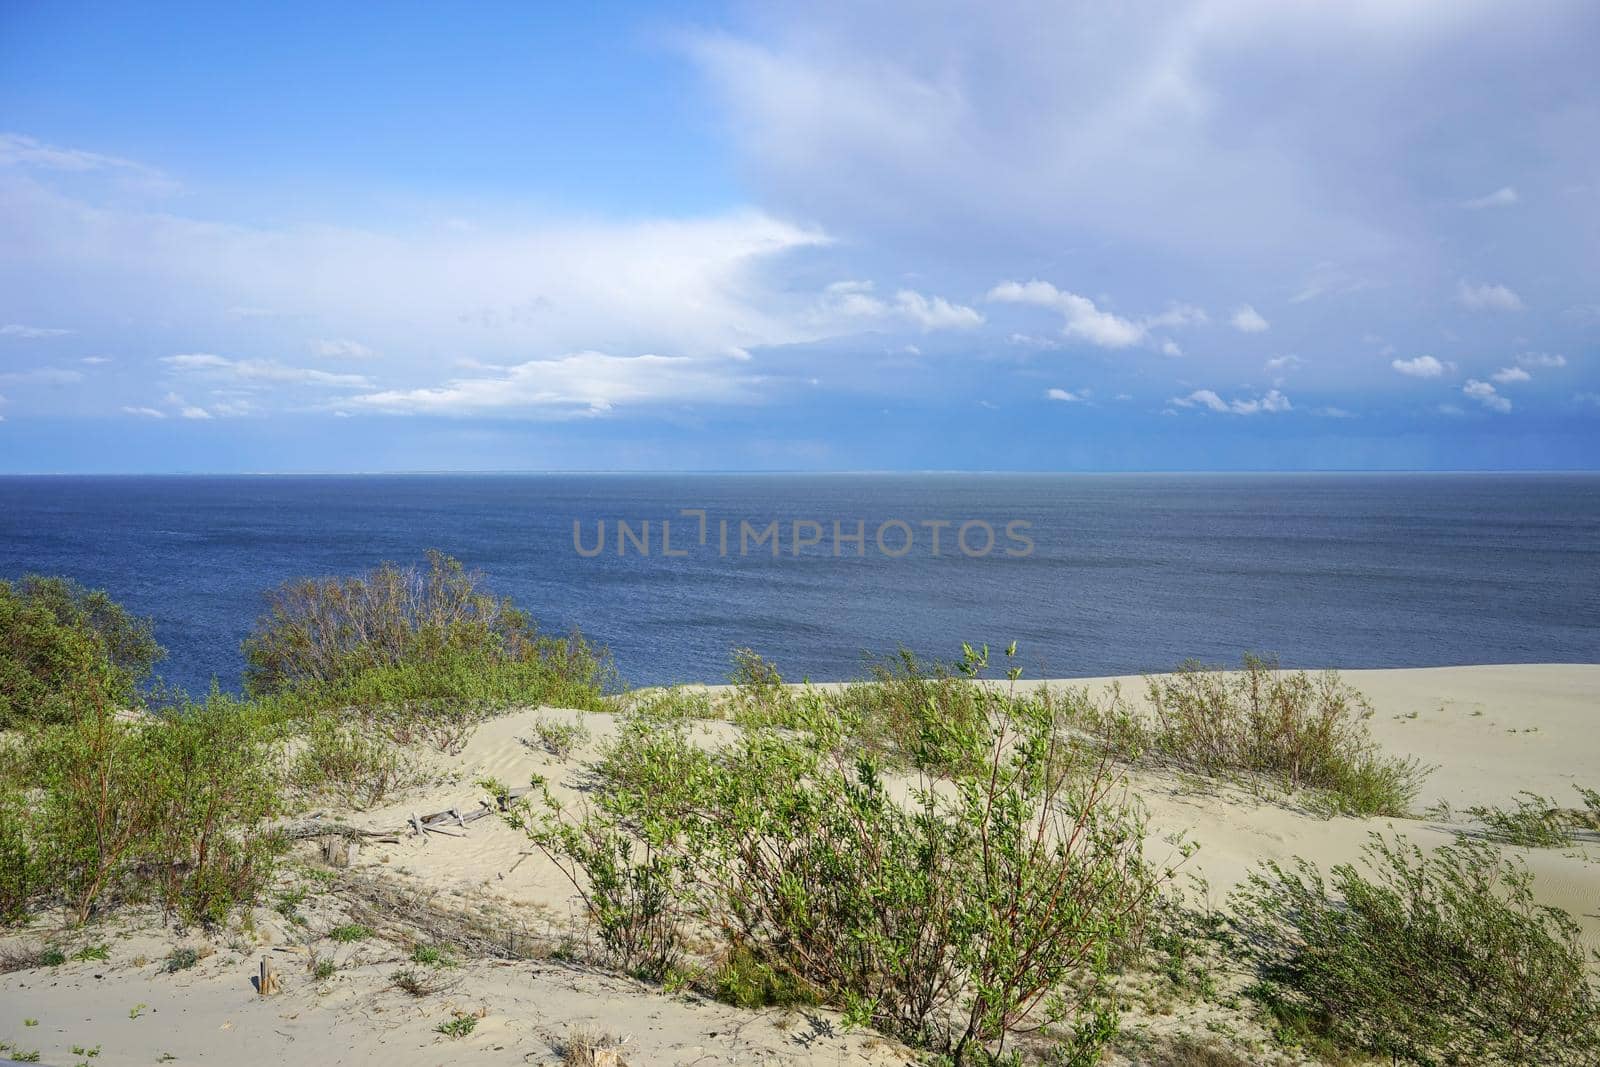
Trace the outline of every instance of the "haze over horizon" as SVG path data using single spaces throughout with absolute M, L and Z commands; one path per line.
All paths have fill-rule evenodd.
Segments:
M 551 12 L 511 3 L 470 9 L 163 6 L 158 14 L 109 5 L 13 3 L 0 12 L 0 473 L 516 470 L 1566 470 L 1600 468 L 1600 9 L 1586 4 L 1310 3 L 1223 0 L 1167 5 L 854 6 L 602 4 Z

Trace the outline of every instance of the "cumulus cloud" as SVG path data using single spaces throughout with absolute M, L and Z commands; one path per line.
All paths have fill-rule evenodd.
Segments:
M 1489 208 L 1509 206 L 1519 203 L 1520 198 L 1514 187 L 1506 186 L 1486 195 L 1464 201 L 1463 206 L 1469 209 L 1478 210 Z
M 1559 354 L 1535 353 L 1524 353 L 1517 356 L 1515 361 L 1517 365 L 1523 368 L 1536 368 L 1555 369 L 1564 368 L 1567 364 L 1566 358 Z
M 1006 281 L 994 286 L 986 296 L 992 302 L 1029 304 L 1049 308 L 1060 313 L 1064 319 L 1063 334 L 1100 347 L 1118 349 L 1135 345 L 1144 339 L 1147 331 L 1145 326 L 1100 309 L 1090 299 L 1068 291 L 1057 289 L 1053 284 L 1036 279 L 1025 283 Z
M 1523 310 L 1525 306 L 1521 298 L 1513 291 L 1504 285 L 1496 284 L 1470 284 L 1464 280 L 1458 283 L 1457 292 L 1457 301 L 1470 310 L 1504 311 L 1510 312 Z
M 208 411 L 203 408 L 196 406 L 186 406 L 181 411 L 181 416 L 186 419 L 195 420 L 209 420 L 213 417 Z
M 67 329 L 39 327 L 13 323 L 0 326 L 0 336 L 13 337 L 24 339 L 38 339 L 69 334 L 73 332 Z
M 1267 331 L 1270 327 L 1269 322 L 1250 305 L 1243 305 L 1235 311 L 1230 320 L 1235 329 L 1247 333 L 1258 333 Z
M 1185 408 L 1204 408 L 1214 412 L 1238 415 L 1252 415 L 1260 413 L 1280 413 L 1292 410 L 1292 406 L 1288 398 L 1276 389 L 1270 390 L 1260 397 L 1225 400 L 1212 389 L 1198 389 L 1183 397 L 1174 397 L 1169 402 L 1174 405 Z
M 976 327 L 984 322 L 983 315 L 970 307 L 952 303 L 941 297 L 927 297 L 913 290 L 901 289 L 895 295 L 895 310 L 904 317 L 926 331 L 942 329 Z
M 1176 358 L 1183 356 L 1183 350 L 1176 342 L 1170 339 L 1166 339 L 1161 342 L 1160 350 L 1163 355 Z
M 1046 397 L 1051 400 L 1069 402 L 1080 402 L 1083 398 L 1081 395 L 1065 389 L 1059 388 L 1051 388 L 1047 390 Z
M 340 402 L 343 409 L 402 414 L 462 415 L 490 413 L 520 413 L 555 418 L 601 415 L 621 406 L 680 401 L 736 402 L 753 399 L 755 380 L 730 373 L 735 363 L 651 354 L 628 357 L 587 350 L 550 360 L 533 360 L 506 369 L 501 375 L 455 379 L 441 386 L 403 390 L 386 390 L 356 395 Z
M 1507 413 L 1513 408 L 1510 399 L 1498 394 L 1493 384 L 1475 379 L 1469 379 L 1462 389 L 1463 394 L 1477 401 L 1486 408 L 1501 413 Z
M 1274 372 L 1300 367 L 1305 362 L 1298 356 L 1291 353 L 1281 356 L 1269 358 L 1264 365 L 1265 370 Z
M 1436 378 L 1453 368 L 1453 364 L 1445 363 L 1430 355 L 1423 355 L 1407 360 L 1396 359 L 1390 362 L 1393 369 L 1403 375 L 1419 378 Z
M 1506 367 L 1498 370 L 1489 376 L 1495 383 L 1506 384 L 1525 382 L 1531 380 L 1531 375 L 1524 369 L 1520 367 Z

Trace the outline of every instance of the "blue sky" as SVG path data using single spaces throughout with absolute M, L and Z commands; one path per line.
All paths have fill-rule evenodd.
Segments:
M 351 6 L 5 4 L 0 13 L 0 472 L 539 469 L 1469 469 L 1600 467 L 1600 9 L 1591 4 L 1370 3 L 1227 2 L 1149 4 L 597 5 Z

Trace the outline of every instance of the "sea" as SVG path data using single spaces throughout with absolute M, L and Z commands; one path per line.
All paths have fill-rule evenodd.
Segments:
M 458 558 L 553 633 L 577 629 L 611 650 L 622 682 L 634 685 L 726 680 L 735 648 L 760 651 L 791 681 L 859 677 L 867 657 L 907 648 L 927 658 L 957 659 L 963 642 L 998 649 L 1015 641 L 1025 675 L 1073 677 L 1164 671 L 1189 658 L 1226 665 L 1249 651 L 1274 655 L 1287 667 L 1363 668 L 1492 663 L 1600 662 L 1600 474 L 704 474 L 431 474 L 344 476 L 0 477 L 0 579 L 35 573 L 68 576 L 153 619 L 165 682 L 193 691 L 240 687 L 242 642 L 264 609 L 264 592 L 294 577 L 358 574 L 383 562 L 417 563 L 431 547 Z

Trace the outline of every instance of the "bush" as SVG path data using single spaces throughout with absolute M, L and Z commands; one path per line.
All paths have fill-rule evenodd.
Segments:
M 1383 757 L 1364 725 L 1373 712 L 1362 696 L 1329 671 L 1314 678 L 1303 671 L 1282 675 L 1272 661 L 1247 654 L 1241 672 L 1229 672 L 1188 661 L 1172 675 L 1148 680 L 1148 691 L 1154 719 L 1147 724 L 1124 714 L 1112 726 L 1120 737 L 1188 769 L 1207 774 L 1237 771 L 1276 777 L 1287 789 L 1318 789 L 1346 814 L 1404 816 L 1418 791 L 1424 771 L 1415 761 Z
M 533 725 L 534 736 L 539 746 L 550 755 L 562 760 L 568 759 L 576 748 L 586 742 L 590 735 L 589 730 L 580 722 L 563 722 L 541 717 Z
M 694 748 L 682 723 L 628 723 L 599 769 L 614 773 L 583 819 L 568 820 L 546 792 L 543 808 L 512 812 L 511 818 L 571 877 L 609 944 L 644 944 L 658 965 L 677 952 L 683 919 L 716 932 L 745 975 L 760 967 L 843 1008 L 849 1018 L 947 1052 L 959 1063 L 985 1049 L 997 1054 L 1017 1029 L 1075 1015 L 1085 1056 L 1114 1034 L 1116 1010 L 1107 985 L 1111 949 L 1136 934 L 1160 876 L 1141 859 L 1143 820 L 1117 797 L 1107 763 L 1060 732 L 1051 710 L 981 686 L 971 686 L 978 713 L 941 729 L 937 752 L 904 803 L 884 782 L 878 757 L 853 745 L 862 712 L 819 700 L 800 700 L 785 712 L 786 727 L 745 723 L 736 742 L 714 753 Z M 986 667 L 986 654 L 969 650 L 962 666 L 974 677 Z
M 147 787 L 152 801 L 153 835 L 148 847 L 165 907 L 188 921 L 218 924 L 239 905 L 253 902 L 267 883 L 285 843 L 268 825 L 282 810 L 272 748 L 279 729 L 257 709 L 215 692 L 203 703 L 185 701 L 144 730 L 153 776 Z
M 1600 1053 L 1600 992 L 1590 982 L 1576 924 L 1563 912 L 1533 903 L 1530 874 L 1483 843 L 1459 842 L 1425 854 L 1418 848 L 1374 834 L 1359 868 L 1349 863 L 1332 868 L 1332 890 L 1316 868 L 1301 859 L 1292 872 L 1270 863 L 1235 896 L 1241 924 L 1264 968 L 1263 997 L 1289 1029 L 1370 1054 L 1420 1063 L 1592 1064 Z
M 64 723 L 80 713 L 90 675 L 115 707 L 131 706 L 139 703 L 139 688 L 164 653 L 152 637 L 150 620 L 131 616 L 103 591 L 88 591 L 68 579 L 28 575 L 15 585 L 0 580 L 0 731 L 28 723 Z
M 543 637 L 526 614 L 485 589 L 481 575 L 465 571 L 459 561 L 430 550 L 425 569 L 399 567 L 388 563 L 361 577 L 297 580 L 268 593 L 268 609 L 244 644 L 247 689 L 254 694 L 294 694 L 311 707 L 369 706 L 443 700 L 599 707 L 610 672 L 608 656 L 576 634 L 566 638 Z
M 296 787 L 307 796 L 337 795 L 347 805 L 363 811 L 380 803 L 395 792 L 419 783 L 423 779 L 419 770 L 383 731 L 376 729 L 368 718 L 324 711 L 311 716 L 301 746 L 290 767 L 290 777 Z
M 1477 806 L 1466 809 L 1468 813 L 1484 825 L 1483 836 L 1489 840 L 1529 848 L 1549 848 L 1562 847 L 1575 839 L 1581 832 L 1600 830 L 1600 793 L 1578 786 L 1577 790 L 1585 805 L 1584 809 L 1562 808 L 1552 799 L 1527 791 L 1519 793 L 1515 810 Z
M 0 853 L 9 921 L 20 921 L 34 903 L 60 901 L 80 923 L 122 896 L 157 896 L 168 910 L 192 920 L 218 922 L 236 907 L 253 902 L 280 844 L 265 828 L 277 808 L 278 789 L 269 749 L 270 729 L 248 709 L 215 694 L 205 705 L 186 704 L 160 717 L 119 717 L 106 695 L 116 685 L 115 668 L 103 663 L 98 671 L 77 679 L 79 717 L 66 723 L 31 728 L 6 770 L 10 794 L 0 826 Z

